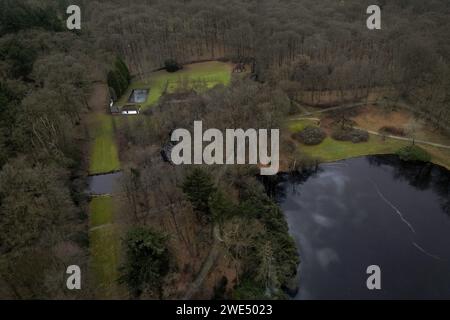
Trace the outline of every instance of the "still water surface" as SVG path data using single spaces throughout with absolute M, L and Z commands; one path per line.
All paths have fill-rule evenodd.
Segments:
M 317 173 L 301 177 L 284 176 L 283 181 L 278 186 L 276 194 L 298 247 L 301 259 L 298 299 L 415 299 L 450 298 L 450 172 L 433 165 L 406 164 L 394 157 L 379 156 L 352 159 L 330 164 L 324 164 Z M 366 270 L 369 265 L 378 265 L 381 269 L 381 291 L 371 291 L 366 288 Z
M 120 187 L 120 179 L 122 176 L 122 172 L 117 172 L 105 174 L 92 176 L 89 177 L 89 192 L 93 195 L 110 195 L 117 191 Z

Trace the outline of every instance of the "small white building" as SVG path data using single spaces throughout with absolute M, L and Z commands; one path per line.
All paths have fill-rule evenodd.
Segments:
M 140 106 L 131 105 L 127 105 L 122 108 L 121 113 L 123 115 L 136 115 L 140 114 Z

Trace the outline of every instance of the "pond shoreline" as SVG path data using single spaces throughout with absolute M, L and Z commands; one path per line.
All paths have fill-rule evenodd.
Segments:
M 117 169 L 119 170 L 114 170 L 101 173 L 89 174 L 87 175 L 88 179 L 90 177 L 92 177 L 107 175 L 121 172 L 124 170 L 122 169 Z
M 409 259 L 420 259 L 423 268 L 440 268 L 439 263 L 433 261 L 432 257 L 438 256 L 435 252 L 443 249 L 438 246 L 433 249 L 435 245 L 429 240 L 436 236 L 432 233 L 439 234 L 439 230 L 427 229 L 415 232 L 410 244 L 408 241 L 410 230 L 394 211 L 401 211 L 400 216 L 415 225 L 415 229 L 421 229 L 428 223 L 418 222 L 425 218 L 417 208 L 424 203 L 420 202 L 403 213 L 403 209 L 411 202 L 417 201 L 417 197 L 425 197 L 423 201 L 432 201 L 427 205 L 436 209 L 430 209 L 426 219 L 431 220 L 432 216 L 438 221 L 446 218 L 433 212 L 439 211 L 439 203 L 433 202 L 427 193 L 423 193 L 436 183 L 440 183 L 442 190 L 441 201 L 445 201 L 446 194 L 448 198 L 448 179 L 450 172 L 444 167 L 430 163 L 410 162 L 403 161 L 395 155 L 379 155 L 375 156 L 365 156 L 319 164 L 318 170 L 280 172 L 275 179 L 266 179 L 263 183 L 269 196 L 276 198 L 279 205 L 289 226 L 290 234 L 295 238 L 297 247 L 301 260 L 297 271 L 299 294 L 292 298 L 308 299 L 312 297 L 321 298 L 353 299 L 358 298 L 377 299 L 376 295 L 368 293 L 361 289 L 351 289 L 355 291 L 361 291 L 361 296 L 352 296 L 348 293 L 332 289 L 324 289 L 323 284 L 314 274 L 319 274 L 322 267 L 330 268 L 337 272 L 344 272 L 335 265 L 350 263 L 352 269 L 355 265 L 353 260 L 358 260 L 358 255 L 354 258 L 349 257 L 347 252 L 332 247 L 341 242 L 352 238 L 353 233 L 357 234 L 362 233 L 359 242 L 350 241 L 349 246 L 359 248 L 358 242 L 374 243 L 376 249 L 384 241 L 383 236 L 378 239 L 382 233 L 373 233 L 381 222 L 377 220 L 377 215 L 362 216 L 352 203 L 359 197 L 368 198 L 363 202 L 363 213 L 373 206 L 379 207 L 380 213 L 392 222 L 386 230 L 398 228 L 402 230 L 397 232 L 406 236 L 395 245 L 391 244 L 385 248 L 392 250 L 399 247 L 399 257 L 391 258 L 385 258 L 384 248 L 370 252 L 387 266 L 388 272 L 392 272 L 392 264 L 394 260 L 403 265 Z M 408 297 L 416 295 L 415 291 L 407 291 L 399 287 L 394 287 L 390 293 L 384 293 L 389 297 Z M 370 225 L 355 226 L 349 225 L 347 228 L 345 222 L 349 215 L 359 219 L 367 219 L 363 221 L 372 221 Z M 346 196 L 333 195 L 334 187 L 327 192 L 330 187 L 329 183 L 341 181 L 335 188 L 339 185 L 347 191 Z M 351 232 L 339 234 L 339 232 L 329 233 L 333 228 L 331 224 L 340 226 L 340 230 L 357 227 Z M 383 193 L 382 198 L 379 197 L 371 184 L 364 180 L 371 179 L 370 174 L 376 181 L 378 190 Z M 333 239 L 328 245 L 324 244 L 322 239 L 314 237 L 315 232 L 327 232 L 323 239 Z M 404 187 L 395 187 L 398 183 L 396 179 L 389 183 L 389 175 L 386 171 L 398 172 L 393 177 L 400 180 Z M 416 274 L 416 268 L 412 268 L 411 275 L 418 285 L 421 285 L 420 273 Z M 413 194 L 420 193 L 414 196 L 407 196 L 403 201 L 401 197 L 395 195 L 400 192 L 406 193 L 409 189 Z M 361 250 L 360 257 L 364 261 L 370 259 L 371 255 Z M 331 200 L 327 200 L 331 195 L 338 203 L 330 202 L 331 206 L 324 211 L 323 207 Z M 345 171 L 353 175 L 352 181 L 344 176 L 338 179 Z M 311 269 L 312 261 L 322 261 L 325 265 L 319 265 Z M 430 290 L 427 294 L 434 297 L 440 293 Z M 319 247 L 312 249 L 309 244 L 318 242 Z M 395 233 L 386 232 L 389 236 L 396 237 Z M 438 223 L 435 228 L 442 228 L 442 223 Z M 328 277 L 330 273 L 323 273 L 322 277 Z M 288 194 L 287 199 L 283 200 L 283 194 Z M 343 209 L 339 206 L 347 206 L 351 206 L 347 209 Z M 307 232 L 308 228 L 313 228 L 314 232 Z M 302 232 L 296 229 L 296 225 L 301 227 Z M 337 280 L 330 280 L 332 286 L 332 282 L 341 283 Z M 383 198 L 388 199 L 389 204 L 382 200 Z M 366 233 L 362 232 L 365 228 L 369 228 Z M 414 189 L 416 185 L 420 186 L 418 190 Z M 350 282 L 357 281 L 350 277 Z M 426 248 L 426 250 L 416 250 L 419 248 Z M 316 188 L 321 193 L 315 193 Z M 307 292 L 311 287 L 313 292 Z M 292 184 L 292 188 L 285 189 Z M 354 277 L 359 279 L 360 274 Z M 386 169 L 379 172 L 382 167 Z M 310 284 L 317 282 L 316 286 Z M 406 246 L 408 249 L 403 248 L 402 245 Z M 316 288 L 322 288 L 322 292 Z M 447 296 L 444 290 L 443 296 Z M 285 185 L 281 189 L 280 185 Z M 441 203 L 444 207 L 446 203 Z M 299 224 L 294 224 L 296 220 Z M 400 257 L 405 254 L 405 258 Z M 346 259 L 341 257 L 346 255 Z M 431 213 L 435 214 L 429 217 Z M 382 227 L 380 231 L 386 228 Z

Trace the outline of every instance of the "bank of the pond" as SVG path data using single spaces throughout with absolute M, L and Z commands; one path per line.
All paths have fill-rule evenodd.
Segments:
M 301 152 L 309 156 L 320 159 L 321 162 L 328 163 L 357 157 L 373 155 L 391 155 L 396 153 L 401 148 L 412 144 L 411 142 L 370 134 L 367 142 L 354 143 L 350 141 L 337 141 L 328 135 L 320 144 L 311 146 L 298 143 L 298 147 Z M 444 167 L 450 170 L 450 150 L 417 143 L 421 147 L 427 151 L 431 156 L 431 162 Z M 316 126 L 317 122 L 312 120 L 305 119 L 303 120 L 293 121 L 289 122 L 286 129 L 290 133 L 295 133 L 300 131 L 309 126 Z
M 94 175 L 88 177 L 89 189 L 89 193 L 95 196 L 108 195 L 110 196 L 115 193 L 119 191 L 120 187 L 119 182 L 122 175 L 122 171 L 117 171 L 109 173 Z
M 367 156 L 321 165 L 318 171 L 302 175 L 281 175 L 282 181 L 273 190 L 288 222 L 290 233 L 295 239 L 301 259 L 298 299 L 450 299 L 450 273 L 450 254 L 448 250 L 450 243 L 450 172 L 436 165 L 420 163 L 406 163 L 393 156 Z M 369 265 L 377 265 L 381 267 L 382 290 L 368 290 L 366 286 L 367 275 L 366 270 Z

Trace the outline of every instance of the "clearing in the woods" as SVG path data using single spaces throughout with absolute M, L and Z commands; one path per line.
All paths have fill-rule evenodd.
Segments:
M 114 122 L 115 120 L 112 116 L 104 114 L 96 114 L 95 124 L 93 124 L 94 136 L 94 140 L 91 155 L 89 173 L 92 174 L 100 174 L 115 171 L 120 169 L 120 165 L 117 147 L 114 136 Z
M 114 222 L 114 209 L 113 198 L 109 196 L 93 197 L 90 206 L 90 228 L 89 232 L 90 246 L 90 266 L 94 281 L 93 281 L 96 298 L 117 298 L 119 293 L 119 286 L 117 281 L 119 277 L 119 273 L 118 269 L 120 257 L 120 244 L 117 227 L 119 227 Z
M 226 85 L 230 84 L 233 65 L 229 63 L 214 61 L 204 62 L 186 65 L 182 69 L 174 73 L 170 73 L 164 70 L 153 72 L 148 76 L 143 79 L 133 81 L 125 93 L 118 102 L 119 106 L 125 105 L 133 89 L 141 89 L 145 88 L 150 90 L 147 99 L 141 106 L 144 109 L 157 103 L 164 92 L 172 92 L 178 88 L 183 87 L 201 89 L 208 89 L 220 84 Z

